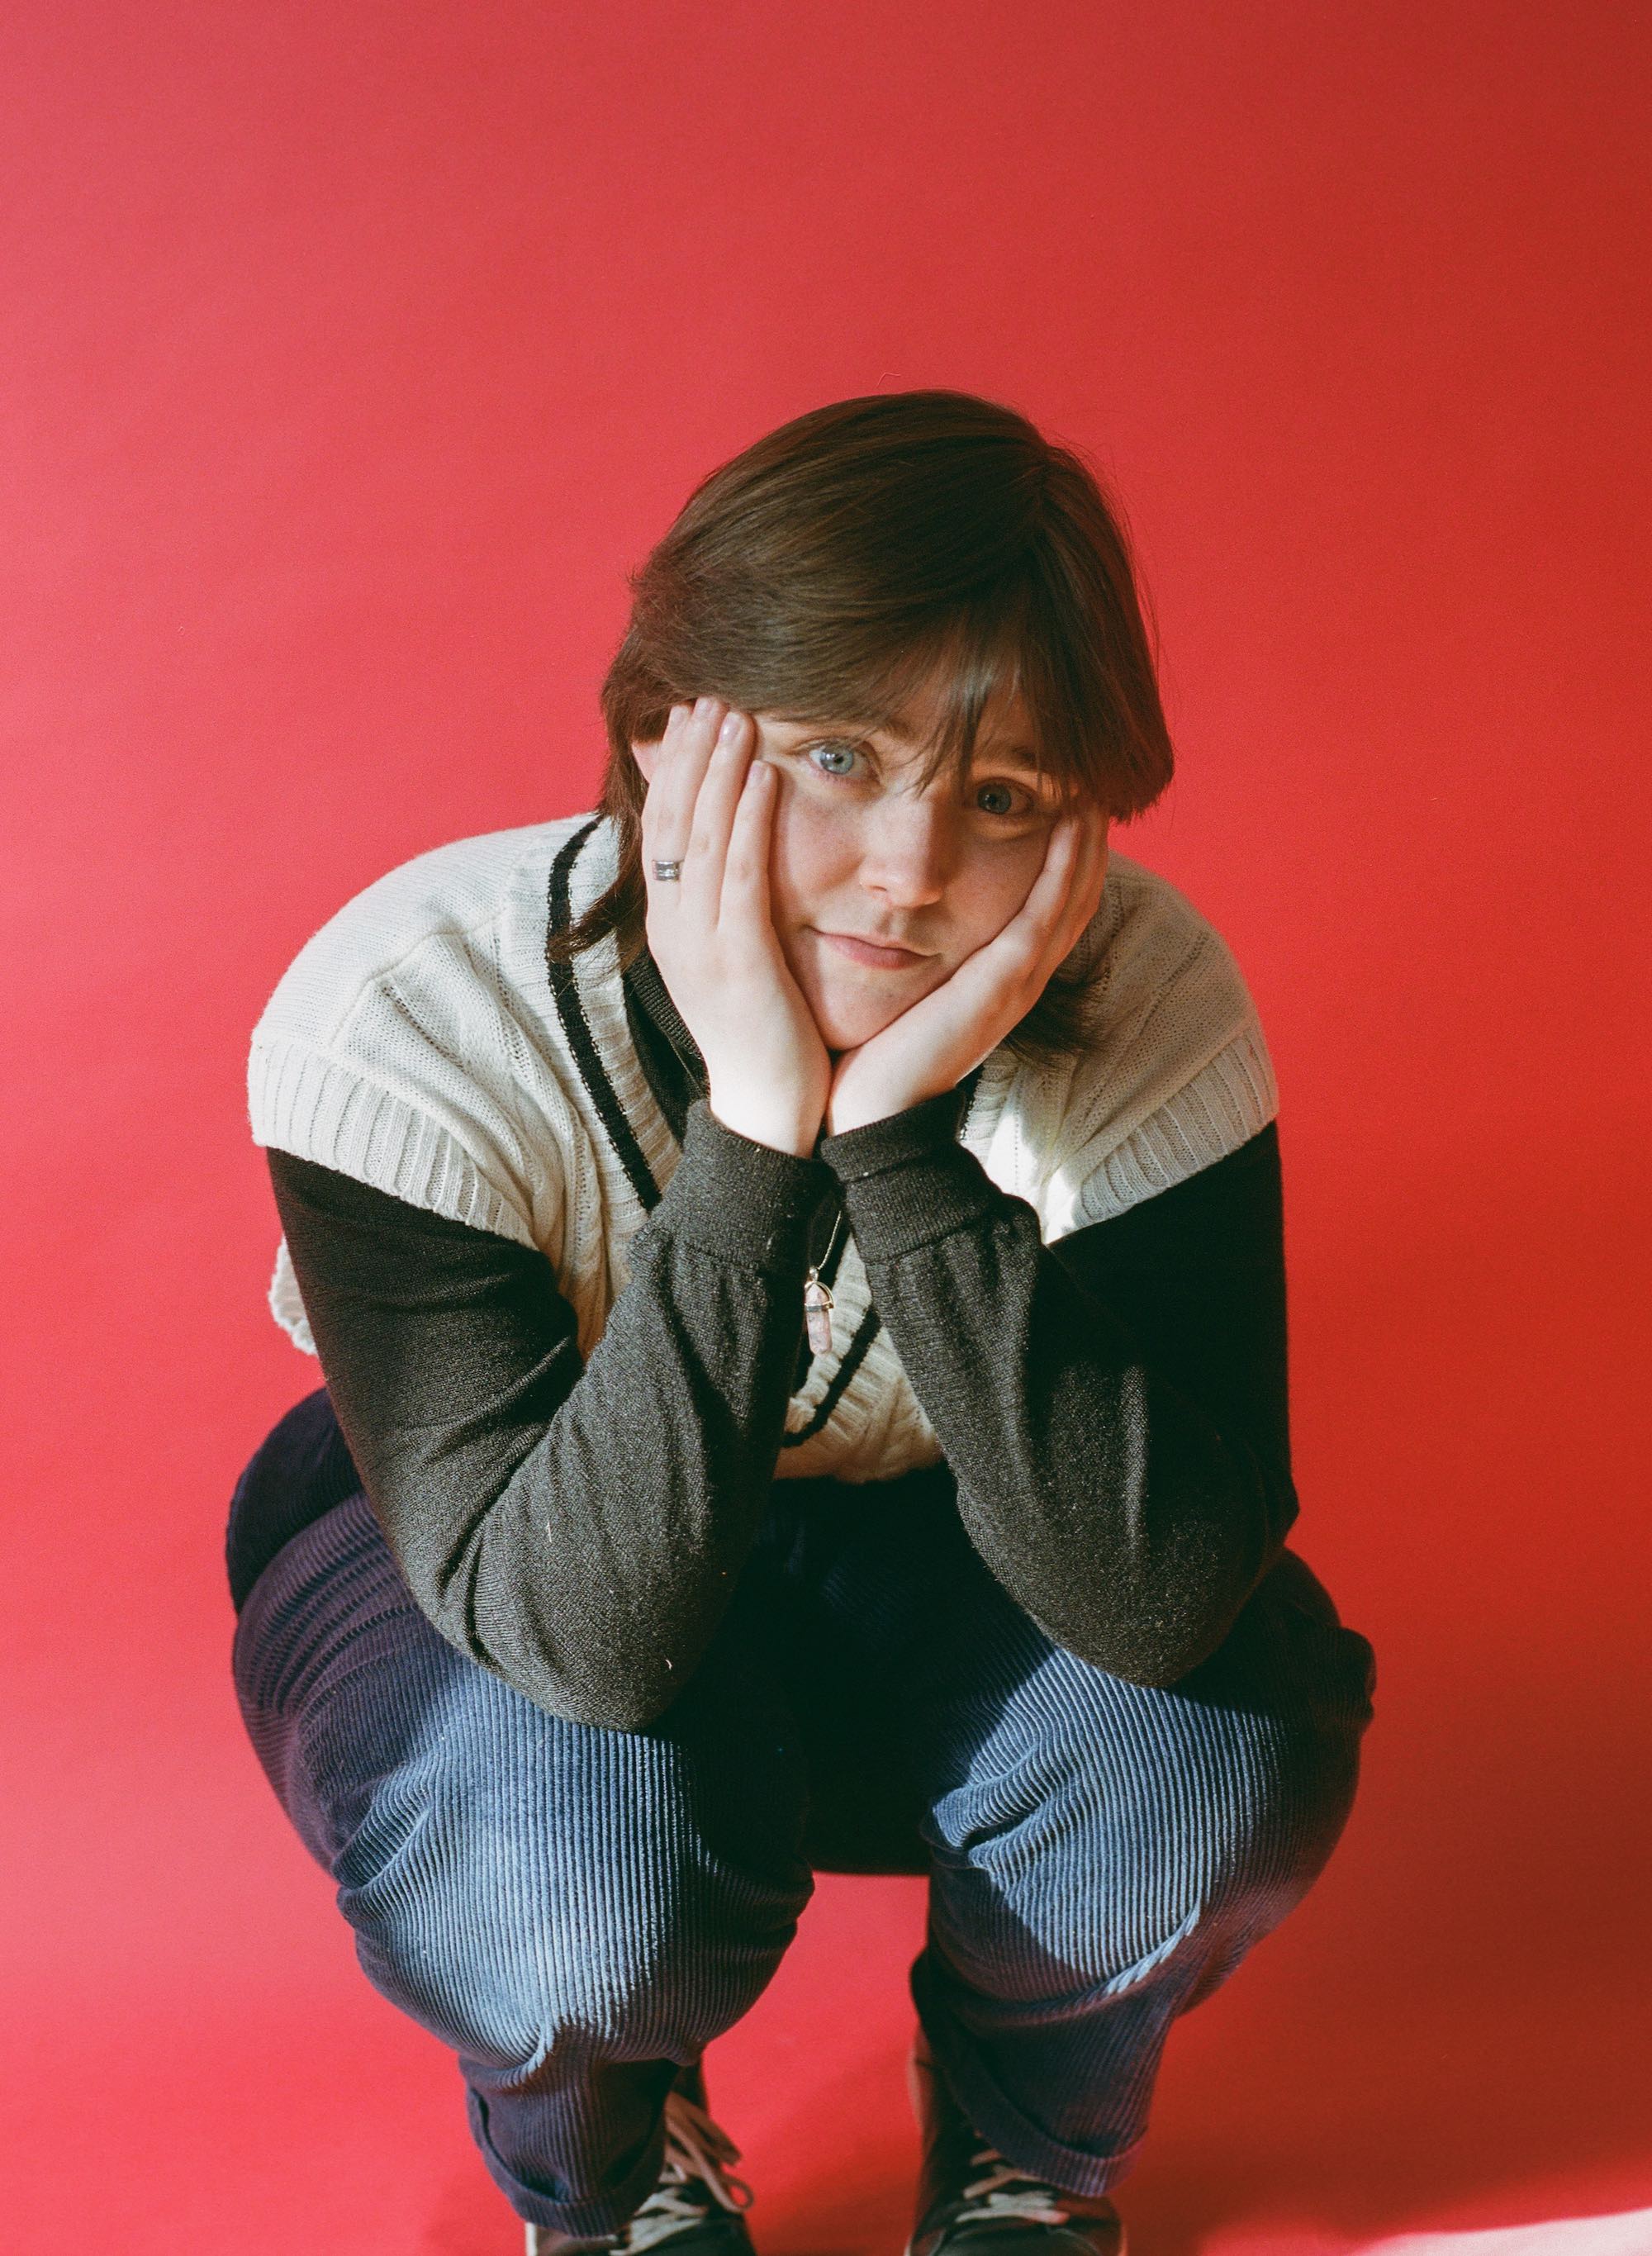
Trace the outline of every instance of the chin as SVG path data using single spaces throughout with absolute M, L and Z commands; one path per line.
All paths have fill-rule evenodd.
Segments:
M 827 1049 L 837 1054 L 862 1046 L 893 1022 L 901 1012 L 894 1009 L 879 1010 L 869 1009 L 865 999 L 840 1000 L 828 997 L 810 998 L 811 1008 Z

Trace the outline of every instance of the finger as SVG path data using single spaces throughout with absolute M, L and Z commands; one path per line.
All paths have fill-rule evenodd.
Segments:
M 1098 820 L 1098 810 L 1088 804 L 1074 809 L 1072 816 L 1073 846 L 1067 874 L 1065 908 L 1071 909 L 1082 905 L 1094 880 L 1105 843 L 1105 828 Z
M 658 755 L 652 777 L 646 782 L 639 821 L 639 833 L 644 849 L 660 851 L 663 836 L 662 821 L 666 820 L 676 752 L 691 707 L 675 702 L 669 709 L 666 724 L 659 742 Z
M 1020 908 L 996 934 L 964 961 L 946 985 L 958 990 L 960 1001 L 968 993 L 989 991 L 1006 980 L 1015 988 L 1037 983 L 1054 920 L 1059 917 L 1068 888 L 1070 867 L 1075 849 L 1073 826 L 1064 818 L 1055 824 L 1047 838 L 1043 863 Z
M 723 710 L 712 750 L 702 776 L 694 809 L 683 873 L 688 903 L 709 923 L 715 922 L 720 913 L 731 834 L 754 739 L 750 717 L 734 708 Z
M 1046 976 L 1066 959 L 1097 912 L 1106 872 L 1108 824 L 1105 811 L 1088 803 L 1075 811 L 1075 839 L 1063 903 L 1051 928 Z
M 1047 841 L 1044 862 L 1020 911 L 1000 935 L 1004 959 L 1017 962 L 1028 985 L 1041 987 L 1076 940 L 1075 905 L 1080 899 L 1088 852 L 1084 810 L 1077 807 L 1057 820 Z
M 702 698 L 690 706 L 674 706 L 643 810 L 644 869 L 652 903 L 656 885 L 667 886 L 674 902 L 681 899 L 677 888 L 682 880 L 657 880 L 652 866 L 656 858 L 687 863 L 695 798 L 715 735 L 715 701 Z
M 1082 926 L 1088 923 L 1098 908 L 1109 867 L 1111 818 L 1105 807 L 1093 807 L 1088 810 L 1082 870 L 1074 881 Z
M 1059 920 L 1070 894 L 1081 844 L 1079 824 L 1070 814 L 1056 820 L 1047 840 L 1044 859 L 1017 920 L 1023 936 L 1047 937 Z
M 742 777 L 728 845 L 719 916 L 749 929 L 772 926 L 770 877 L 773 814 L 778 795 L 778 779 L 770 763 L 753 757 Z
M 1090 915 L 1093 915 L 1099 906 L 1102 893 L 1105 889 L 1111 857 L 1111 816 L 1105 808 L 1098 808 L 1091 842 L 1091 850 L 1086 880 L 1091 890 Z

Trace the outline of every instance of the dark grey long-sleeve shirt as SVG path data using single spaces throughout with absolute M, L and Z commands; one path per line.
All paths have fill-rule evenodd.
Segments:
M 1298 1510 L 1289 1470 L 1281 1199 L 1276 1128 L 1144 1204 L 1044 1247 L 1032 1207 L 999 1189 L 957 1136 L 966 1087 L 820 1144 L 808 1160 L 774 1151 L 725 1128 L 708 1109 L 701 1061 L 646 955 L 627 979 L 627 1008 L 646 1073 L 682 1142 L 679 1167 L 630 1247 L 632 1273 L 589 1357 L 581 1363 L 574 1313 L 544 1256 L 273 1148 L 267 1154 L 278 1207 L 332 1402 L 362 1484 L 418 1602 L 449 1640 L 554 1714 L 614 1729 L 644 1728 L 684 1688 L 716 1632 L 764 1512 L 803 1344 L 802 1285 L 841 1209 L 866 1266 L 874 1304 L 942 1444 L 969 1538 L 1005 1589 L 1058 1643 L 1132 1681 L 1171 1683 L 1212 1652 L 1280 1548 Z

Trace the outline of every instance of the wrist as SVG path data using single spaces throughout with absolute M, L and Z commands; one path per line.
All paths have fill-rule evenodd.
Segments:
M 857 1091 L 838 1103 L 828 1103 L 824 1122 L 824 1132 L 830 1136 L 850 1134 L 863 1127 L 900 1116 L 940 1096 L 954 1093 L 954 1083 L 946 1086 L 881 1093 Z
M 814 1158 L 820 1123 L 806 1126 L 795 1114 L 789 1117 L 748 1105 L 724 1106 L 712 1091 L 707 1098 L 708 1109 L 722 1126 L 771 1150 L 801 1159 Z
M 914 1101 L 900 1110 L 841 1130 L 829 1129 L 816 1147 L 817 1155 L 846 1181 L 915 1160 L 943 1155 L 959 1150 L 958 1134 L 973 1091 L 973 1080 L 936 1095 Z
M 820 1202 L 831 1188 L 831 1173 L 814 1156 L 799 1157 L 729 1129 L 713 1114 L 706 1099 L 697 1097 L 688 1108 L 680 1163 L 651 1219 L 669 1227 L 680 1239 L 722 1258 L 756 1266 L 772 1274 L 801 1277 Z
M 856 1244 L 869 1267 L 961 1230 L 974 1232 L 1005 1211 L 1006 1195 L 987 1174 L 978 1158 L 957 1137 L 969 1092 L 956 1089 L 894 1115 L 822 1140 L 818 1155 L 837 1181 Z M 1017 1203 L 1037 1227 L 1031 1207 Z

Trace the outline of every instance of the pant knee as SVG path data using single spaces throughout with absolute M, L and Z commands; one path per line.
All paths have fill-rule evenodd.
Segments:
M 1358 1780 L 1358 1738 L 1299 1722 L 1246 1717 L 1246 1728 L 1235 1734 L 1220 1772 L 1223 1788 L 1215 1804 L 1207 1852 L 1213 1872 L 1212 1901 L 1248 1909 L 1249 1917 L 1274 1904 L 1278 1916 L 1302 1897 L 1325 1865 L 1348 1820 Z
M 610 1796 L 574 1808 L 524 1799 L 469 1763 L 453 1762 L 421 1780 L 402 1774 L 378 1795 L 335 1864 L 339 1907 L 355 1930 L 358 1959 L 375 1987 L 462 2055 L 499 2069 L 526 2070 L 567 2042 L 597 2042 L 609 2058 L 691 2057 L 741 2017 L 766 1985 L 793 1935 L 812 1879 L 790 1900 L 755 1889 L 710 1858 L 674 1796 Z
M 1264 1934 L 1306 1893 L 1336 1845 L 1352 1803 L 1357 1773 L 1357 1737 L 1303 1720 L 1194 1705 L 1176 1693 L 1129 1688 L 1124 1728 L 1117 1687 L 1105 1690 L 1089 1719 L 1072 1705 L 1024 1763 L 1022 1784 L 995 1779 L 984 1798 L 1011 1818 L 973 1829 L 937 1869 L 938 1928 L 956 1961 L 992 1968 L 994 1990 L 1006 1996 L 1019 1984 L 1029 2002 L 1068 1985 L 1102 1993 L 1132 1988 L 1177 1958 L 1201 1963 L 1230 1935 Z
M 1371 1718 L 1375 1661 L 1368 1641 L 1340 1624 L 1329 1598 L 1300 1562 L 1290 1557 L 1257 1595 L 1218 1654 L 1173 1688 L 1140 1696 L 1140 1742 L 1152 1752 L 1156 1835 L 1177 1865 L 1198 1872 L 1201 1900 L 1212 1907 L 1235 1907 L 1266 1927 L 1268 1905 L 1277 1918 L 1305 1893 L 1329 1858 L 1347 1822 L 1357 1788 L 1362 1739 Z

